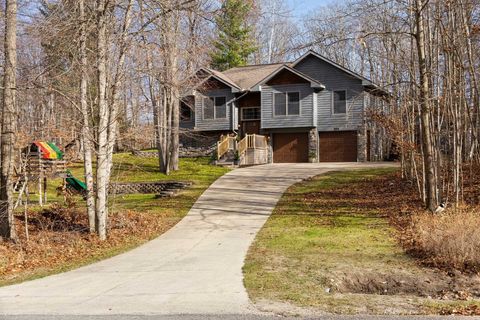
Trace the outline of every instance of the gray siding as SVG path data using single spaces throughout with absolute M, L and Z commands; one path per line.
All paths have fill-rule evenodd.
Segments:
M 355 130 L 363 124 L 364 108 L 364 89 L 362 85 L 362 81 L 327 63 L 313 56 L 309 56 L 295 66 L 295 69 L 321 82 L 327 88 L 316 95 L 318 108 L 317 115 L 317 123 L 319 131 L 346 130 Z M 347 114 L 333 114 L 333 90 L 347 90 Z
M 191 115 L 191 119 L 189 120 L 180 120 L 180 128 L 184 129 L 185 130 L 190 130 L 194 129 L 195 125 L 196 112 L 195 111 L 195 106 L 192 106 Z
M 261 95 L 261 129 L 297 127 L 314 127 L 314 102 L 313 97 L 314 93 L 309 84 L 294 84 L 290 85 L 284 85 L 262 86 Z M 300 92 L 300 115 L 282 116 L 275 116 L 273 112 L 273 97 L 276 92 Z
M 195 122 L 194 120 L 191 120 L 187 121 L 180 121 L 180 128 L 186 130 L 192 130 L 194 128 Z M 193 112 L 192 113 L 193 115 Z
M 234 96 L 231 91 L 231 89 L 220 89 L 218 90 L 213 90 L 206 93 L 202 93 L 198 92 L 195 93 L 195 130 L 200 131 L 232 130 L 232 107 Z M 203 98 L 208 97 L 225 96 L 227 100 L 226 117 L 225 119 L 203 119 Z

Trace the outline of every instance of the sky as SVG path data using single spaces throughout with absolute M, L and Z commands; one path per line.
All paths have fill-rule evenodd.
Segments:
M 298 17 L 309 13 L 321 6 L 326 6 L 326 5 L 335 3 L 344 2 L 344 0 L 288 0 L 286 1 L 290 7 L 293 11 L 294 15 Z

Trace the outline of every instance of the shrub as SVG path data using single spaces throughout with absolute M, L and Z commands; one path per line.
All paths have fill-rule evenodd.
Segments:
M 412 220 L 411 229 L 413 240 L 413 249 L 424 256 L 428 262 L 438 267 L 443 267 L 452 268 L 464 271 L 476 271 L 480 270 L 480 211 L 477 209 L 462 208 L 456 212 L 446 213 L 439 215 L 433 215 L 429 213 L 419 213 L 413 216 Z

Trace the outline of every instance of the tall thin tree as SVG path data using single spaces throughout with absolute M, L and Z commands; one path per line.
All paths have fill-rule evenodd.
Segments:
M 16 95 L 16 67 L 17 63 L 16 38 L 16 26 L 17 4 L 16 0 L 6 0 L 5 31 L 5 40 L 4 44 L 5 56 L 5 66 L 3 86 L 4 86 L 2 105 L 1 152 L 0 211 L 0 236 L 4 238 L 16 239 L 14 220 L 13 181 L 13 176 L 15 160 L 15 147 L 17 118 Z

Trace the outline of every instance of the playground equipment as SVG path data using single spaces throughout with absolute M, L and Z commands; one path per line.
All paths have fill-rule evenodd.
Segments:
M 66 179 L 67 187 L 72 189 L 77 192 L 81 194 L 85 194 L 87 192 L 87 188 L 86 184 L 82 181 L 74 177 L 68 169 L 67 171 L 67 177 Z
M 62 187 L 64 191 L 67 184 L 67 176 L 66 163 L 63 157 L 63 152 L 52 142 L 40 141 L 36 141 L 22 150 L 20 158 L 19 167 L 15 167 L 15 177 L 14 190 L 19 193 L 17 206 L 24 193 L 28 197 L 28 184 L 31 182 L 37 182 L 38 186 L 39 204 L 42 205 L 47 202 L 47 179 L 62 178 L 64 182 Z

